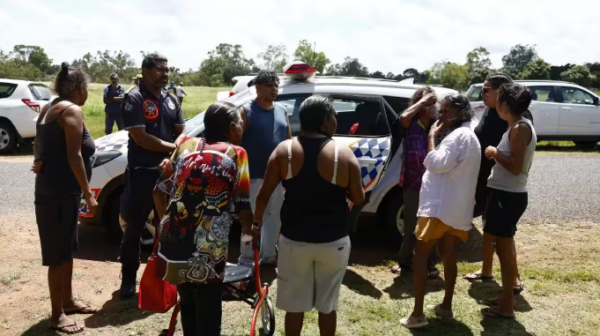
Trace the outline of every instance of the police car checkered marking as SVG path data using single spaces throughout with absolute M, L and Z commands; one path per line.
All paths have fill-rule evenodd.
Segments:
M 391 144 L 389 138 L 369 138 L 365 139 L 362 139 L 350 145 L 351 149 L 359 160 L 362 158 L 370 158 L 376 160 L 372 163 L 369 163 L 366 167 L 361 165 L 361 175 L 364 189 L 367 190 L 381 172 L 390 153 L 390 148 Z
M 119 150 L 125 146 L 126 146 L 128 142 L 128 138 L 123 138 L 119 139 L 115 139 L 115 140 L 108 139 L 104 141 L 101 140 L 96 143 L 96 151 L 102 151 Z

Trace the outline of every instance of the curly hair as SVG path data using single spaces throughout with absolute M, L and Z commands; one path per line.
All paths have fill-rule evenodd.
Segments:
M 524 114 L 528 109 L 532 100 L 532 95 L 528 88 L 522 85 L 512 83 L 501 85 L 501 87 L 498 90 L 498 103 L 501 104 L 506 103 L 510 111 L 514 114 L 520 116 Z
M 499 89 L 502 85 L 510 83 L 514 83 L 513 82 L 512 78 L 508 75 L 503 73 L 496 73 L 489 76 L 488 76 L 487 80 L 494 89 Z
M 270 82 L 274 82 L 278 84 L 279 84 L 280 80 L 278 76 L 275 72 L 269 71 L 261 70 L 252 81 L 253 85 L 261 84 L 265 84 Z
M 89 77 L 81 68 L 69 66 L 68 62 L 63 62 L 61 65 L 61 70 L 57 75 L 54 82 L 54 90 L 60 98 L 66 99 L 71 97 L 72 93 L 80 89 L 83 84 L 89 83 Z
M 145 55 L 142 64 L 142 68 L 153 69 L 156 65 L 156 63 L 163 62 L 168 62 L 168 58 L 158 53 L 151 53 Z
M 442 99 L 442 103 L 446 103 L 450 104 L 451 108 L 460 113 L 459 119 L 461 123 L 471 121 L 474 115 L 474 112 L 471 106 L 469 100 L 465 96 L 457 94 L 453 94 L 455 95 L 450 95 L 446 96 Z
M 409 106 L 413 105 L 419 101 L 427 94 L 432 93 L 434 92 L 433 88 L 427 85 L 416 90 L 409 102 Z

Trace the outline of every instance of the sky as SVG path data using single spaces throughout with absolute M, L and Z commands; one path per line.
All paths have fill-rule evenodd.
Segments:
M 69 61 L 98 50 L 122 50 L 133 56 L 139 66 L 141 62 L 140 51 L 158 51 L 168 57 L 170 64 L 183 70 L 197 69 L 208 52 L 220 43 L 241 44 L 247 58 L 254 58 L 269 45 L 285 44 L 291 55 L 302 38 L 315 43 L 318 51 L 323 51 L 333 63 L 340 63 L 348 56 L 359 59 L 371 72 L 377 71 L 399 73 L 411 66 L 422 71 L 443 60 L 464 64 L 469 50 L 482 46 L 488 49 L 494 68 L 502 67 L 501 59 L 515 44 L 535 44 L 539 56 L 549 63 L 557 65 L 600 61 L 600 1 L 590 0 L 490 0 L 301 0 L 218 0 L 214 1 L 184 0 L 87 0 L 0 0 L 0 50 L 9 51 L 17 44 L 40 45 L 55 62 Z

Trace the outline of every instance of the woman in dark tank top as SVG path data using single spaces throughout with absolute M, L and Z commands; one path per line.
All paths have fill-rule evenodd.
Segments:
M 85 104 L 88 95 L 87 88 L 88 76 L 80 69 L 63 63 L 54 85 L 59 97 L 41 111 L 37 124 L 37 134 L 34 145 L 34 163 L 32 170 L 37 174 L 35 184 L 35 209 L 42 251 L 42 264 L 49 267 L 48 274 L 52 312 L 50 322 L 51 329 L 70 334 L 82 332 L 84 327 L 78 326 L 74 320 L 67 317 L 67 314 L 94 314 L 97 310 L 75 300 L 72 292 L 73 252 L 78 249 L 77 230 L 79 207 L 82 194 L 89 209 L 92 214 L 97 205 L 88 183 L 91 177 L 92 163 L 90 159 L 95 151 L 95 145 L 83 120 L 83 113 L 81 107 Z
M 332 138 L 337 129 L 336 110 L 331 100 L 321 96 L 311 96 L 302 103 L 299 113 L 302 135 L 294 139 L 282 142 L 270 156 L 264 181 L 257 195 L 255 214 L 255 229 L 259 231 L 270 196 L 280 181 L 286 189 L 284 202 L 281 211 L 282 226 L 278 244 L 278 280 L 277 307 L 286 311 L 286 333 L 298 335 L 302 328 L 304 313 L 315 308 L 319 311 L 319 324 L 322 333 L 335 331 L 337 303 L 340 288 L 346 269 L 350 252 L 349 221 L 347 197 L 356 205 L 361 205 L 365 199 L 358 160 L 347 146 L 337 146 Z

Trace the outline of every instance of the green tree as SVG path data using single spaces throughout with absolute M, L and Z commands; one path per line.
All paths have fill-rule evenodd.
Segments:
M 236 76 L 245 75 L 249 74 L 255 65 L 254 61 L 245 57 L 241 45 L 233 45 L 225 43 L 221 43 L 213 50 L 208 52 L 208 58 L 204 60 L 201 64 L 199 72 L 199 79 L 200 85 L 207 86 L 216 86 L 233 85 L 232 78 Z
M 467 54 L 467 61 L 465 65 L 467 68 L 469 76 L 469 84 L 481 83 L 485 81 L 489 74 L 490 73 L 491 61 L 489 58 L 490 53 L 484 47 L 480 47 L 473 50 Z
M 546 80 L 550 78 L 550 74 L 551 70 L 550 64 L 546 63 L 543 59 L 538 58 L 528 64 L 524 70 L 520 73 L 519 78 L 526 79 L 531 79 Z
M 537 53 L 535 49 L 535 45 L 524 45 L 526 46 L 520 45 L 513 46 L 508 54 L 502 57 L 502 61 L 504 66 L 503 71 L 509 75 L 514 78 L 518 78 L 518 75 L 522 73 L 529 63 L 539 58 Z
M 257 58 L 263 62 L 261 66 L 262 69 L 282 73 L 284 67 L 288 62 L 287 48 L 284 44 L 280 44 L 275 46 L 269 45 L 265 51 L 257 55 Z
M 419 80 L 420 74 L 418 70 L 413 68 L 409 68 L 405 70 L 404 70 L 402 75 L 403 75 L 404 78 L 414 78 L 416 82 L 417 81 Z
M 44 49 L 38 46 L 19 45 L 15 45 L 13 49 L 14 57 L 21 61 L 30 63 L 38 69 L 43 73 L 48 75 L 52 74 L 52 61 L 45 52 Z
M 451 62 L 443 61 L 435 64 L 429 71 L 428 84 L 440 84 L 446 87 L 456 89 L 463 89 L 467 87 L 469 82 L 469 75 L 467 66 L 458 64 Z
M 129 54 L 122 51 L 106 51 L 97 51 L 95 56 L 87 52 L 81 59 L 76 59 L 71 63 L 75 66 L 81 67 L 91 78 L 92 82 L 99 83 L 108 83 L 110 78 L 110 73 L 116 73 L 119 75 L 123 82 L 127 82 L 140 71 L 136 65 L 135 61 Z
M 366 77 L 370 76 L 369 75 L 368 68 L 363 65 L 357 58 L 346 57 L 342 64 L 336 64 L 328 68 L 328 74 L 338 76 Z
M 316 52 L 316 43 L 311 45 L 307 40 L 301 40 L 299 44 L 294 53 L 294 60 L 303 62 L 309 65 L 315 69 L 321 74 L 323 74 L 327 65 L 331 62 L 326 56 L 324 52 Z M 329 67 L 327 72 L 329 75 Z
M 376 71 L 372 73 L 368 76 L 370 77 L 373 78 L 378 78 L 382 79 L 386 78 L 386 75 L 382 72 L 380 71 Z
M 561 74 L 561 78 L 566 81 L 572 82 L 585 87 L 589 87 L 596 79 L 596 77 L 592 75 L 588 67 L 581 65 L 577 65 L 567 70 Z

